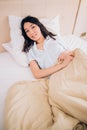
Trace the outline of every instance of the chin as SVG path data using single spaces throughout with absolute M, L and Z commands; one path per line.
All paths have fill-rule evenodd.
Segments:
M 32 40 L 37 41 L 39 40 L 39 38 L 35 38 Z

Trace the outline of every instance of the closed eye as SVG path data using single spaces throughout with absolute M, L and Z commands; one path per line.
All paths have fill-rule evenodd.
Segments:
M 36 26 L 33 25 L 31 28 L 34 29 Z
M 25 30 L 25 33 L 28 33 L 29 31 L 30 30 Z

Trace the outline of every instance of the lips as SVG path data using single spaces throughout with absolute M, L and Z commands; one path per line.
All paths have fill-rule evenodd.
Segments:
M 31 38 L 36 39 L 37 38 L 37 34 L 35 34 L 31 36 L 33 37 Z

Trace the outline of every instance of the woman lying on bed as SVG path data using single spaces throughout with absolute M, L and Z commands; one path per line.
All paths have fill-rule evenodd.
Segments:
M 59 38 L 54 34 L 50 32 L 40 23 L 38 19 L 34 17 L 28 16 L 23 20 L 21 25 L 22 27 L 22 33 L 25 39 L 24 49 L 23 50 L 27 53 L 29 61 L 29 64 L 32 72 L 36 78 L 40 78 L 45 77 L 50 75 L 67 66 L 72 60 L 74 56 L 73 52 L 66 52 L 67 48 L 67 47 L 64 46 L 60 38 Z M 58 61 L 60 61 L 60 64 L 54 64 Z
M 77 49 L 72 52 L 67 50 L 69 49 L 64 45 L 64 44 L 63 40 L 59 37 L 52 33 L 48 31 L 38 19 L 34 17 L 30 16 L 28 16 L 23 19 L 21 23 L 22 33 L 25 39 L 25 41 L 23 51 L 25 51 L 27 55 L 29 62 L 29 66 L 33 74 L 38 80 L 36 81 L 27 81 L 20 83 L 14 84 L 9 91 L 7 97 L 6 101 L 5 122 L 5 126 L 6 130 L 60 130 L 77 130 L 77 125 L 76 127 L 74 126 L 80 122 L 84 122 L 83 124 L 87 123 L 87 56 L 81 50 Z M 85 130 L 86 125 L 83 125 L 82 130 Z M 75 127 L 76 129 L 73 128 Z
M 74 58 L 74 52 L 68 51 L 68 49 L 64 44 L 63 40 L 59 37 L 52 33 L 47 30 L 44 26 L 36 17 L 29 16 L 25 18 L 24 18 L 21 23 L 22 33 L 25 39 L 25 41 L 23 51 L 27 52 L 28 59 L 29 61 L 29 65 L 31 70 L 33 74 L 36 78 L 42 78 L 51 75 L 56 72 L 57 72 L 62 69 L 68 66 Z M 73 117 L 73 112 L 71 112 L 74 108 L 77 109 L 73 111 L 77 112 L 82 106 L 84 109 L 83 104 L 81 107 L 77 107 L 80 105 L 76 105 L 75 107 L 76 101 L 74 105 L 73 104 L 73 100 L 71 104 L 70 102 L 72 101 L 69 99 L 67 104 L 69 108 L 70 104 L 72 106 L 72 110 L 68 113 L 71 114 Z M 74 85 L 71 90 L 70 94 L 73 93 L 72 90 L 75 91 L 76 94 L 75 95 L 77 98 L 79 92 L 78 91 L 78 87 L 77 89 Z M 85 118 L 87 115 L 87 109 L 86 112 L 86 116 L 85 117 L 83 116 L 78 119 L 83 118 L 83 122 L 84 120 L 87 124 L 87 118 Z M 79 115 L 84 115 L 81 113 L 85 111 L 80 111 Z M 83 99 L 85 93 L 83 93 L 83 97 L 81 94 L 82 97 L 80 98 Z M 82 84 L 82 89 L 83 87 L 85 92 L 85 89 L 83 85 Z M 86 91 L 87 89 L 87 81 L 86 83 Z M 84 74 L 87 74 L 87 69 L 86 71 L 85 69 L 86 73 Z M 52 87 L 53 89 L 54 87 L 54 83 Z M 87 93 L 86 95 L 86 101 L 87 99 Z M 86 109 L 87 107 L 87 101 L 86 103 Z M 68 108 L 64 106 L 66 110 Z M 68 100 L 65 100 L 65 104 L 67 101 Z M 79 84 L 80 85 L 79 90 L 81 86 L 81 85 Z M 59 62 L 58 63 L 58 64 L 55 63 Z M 83 79 L 84 78 L 80 79 L 83 80 Z M 77 114 L 75 113 L 74 113 L 75 115 Z M 87 59 L 86 62 L 87 64 Z M 55 80 L 56 82 L 56 79 Z M 52 84 L 52 81 L 51 82 Z

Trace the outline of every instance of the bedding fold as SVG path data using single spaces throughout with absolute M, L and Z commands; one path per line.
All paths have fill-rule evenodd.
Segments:
M 52 98 L 52 102 L 54 102 L 54 106 L 56 105 L 57 107 L 66 113 L 70 115 L 83 122 L 87 123 L 87 55 L 84 54 L 81 50 L 77 49 L 73 52 L 75 53 L 75 57 L 74 59 L 67 67 L 56 73 L 51 76 L 49 82 L 49 95 L 50 101 Z
M 51 124 L 52 126 L 52 115 L 50 107 L 48 100 L 47 90 L 47 86 L 45 84 L 46 80 L 44 83 L 42 79 L 41 81 L 37 82 L 38 81 L 32 82 L 27 81 L 21 82 L 19 82 L 13 85 L 8 93 L 8 95 L 6 101 L 5 118 L 5 130 L 46 130 Z
M 77 49 L 75 51 L 74 49 L 75 56 L 74 60 L 65 68 L 61 70 L 50 76 L 50 77 L 35 81 L 27 81 L 19 82 L 15 84 L 9 89 L 6 100 L 5 111 L 5 124 L 4 122 L 5 129 L 3 130 L 72 130 L 79 122 L 83 122 L 87 124 L 87 55 L 82 52 L 81 50 Z

